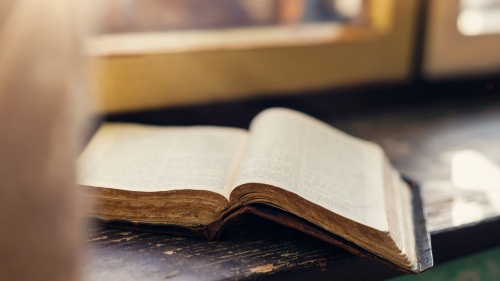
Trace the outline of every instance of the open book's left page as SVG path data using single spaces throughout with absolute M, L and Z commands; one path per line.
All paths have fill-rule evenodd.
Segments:
M 108 123 L 101 126 L 79 158 L 79 184 L 90 188 L 88 194 L 100 205 L 94 209 L 92 215 L 106 219 L 118 218 L 124 220 L 157 223 L 186 224 L 206 224 L 217 218 L 217 212 L 227 207 L 231 184 L 239 162 L 245 150 L 248 134 L 245 130 L 230 128 L 201 126 L 191 127 L 163 127 L 133 124 Z M 200 215 L 197 210 L 202 213 L 206 209 L 213 209 L 209 216 Z M 182 212 L 181 217 L 175 217 L 177 212 Z M 150 213 L 145 211 L 149 205 Z M 190 222 L 182 222 L 186 219 Z
M 161 127 L 131 124 L 110 123 L 102 125 L 79 159 L 79 184 L 84 185 L 143 192 L 152 192 L 182 189 L 209 190 L 227 197 L 230 191 L 230 187 L 237 165 L 246 145 L 247 131 L 233 128 L 207 127 Z

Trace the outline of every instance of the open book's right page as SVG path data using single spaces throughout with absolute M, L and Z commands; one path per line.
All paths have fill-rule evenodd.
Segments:
M 250 128 L 250 138 L 245 156 L 241 163 L 235 180 L 234 187 L 255 182 L 276 186 L 296 194 L 339 215 L 384 232 L 389 230 L 385 204 L 384 185 L 384 158 L 382 149 L 375 144 L 350 136 L 304 114 L 292 110 L 280 108 L 273 108 L 260 113 L 253 121 Z

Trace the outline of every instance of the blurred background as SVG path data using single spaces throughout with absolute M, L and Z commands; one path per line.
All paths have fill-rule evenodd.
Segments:
M 129 269 L 121 256 L 130 253 L 128 263 L 135 261 L 134 273 L 146 271 L 149 278 L 165 276 L 166 264 L 152 263 L 141 268 L 142 261 L 155 258 L 133 254 L 147 247 L 147 240 L 135 240 L 133 251 L 128 246 L 109 242 L 103 228 L 92 229 L 84 250 L 78 248 L 78 196 L 67 190 L 75 169 L 72 160 L 81 149 L 81 141 L 90 137 L 87 127 L 94 127 L 103 120 L 165 125 L 217 125 L 247 128 L 249 122 L 259 111 L 272 106 L 285 106 L 305 112 L 349 133 L 381 144 L 398 170 L 421 183 L 437 267 L 422 275 L 405 277 L 410 280 L 500 280 L 500 81 L 500 0 L 211 0 L 118 0 L 92 1 L 91 17 L 82 17 L 83 11 L 62 0 L 50 1 L 44 9 L 36 0 L 0 2 L 0 127 L 0 175 L 10 179 L 0 186 L 0 257 L 10 255 L 21 242 L 41 254 L 31 257 L 22 251 L 7 263 L 0 263 L 0 280 L 32 280 L 32 276 L 59 276 L 51 280 L 85 279 L 102 281 L 111 276 L 120 279 Z M 23 275 L 7 275 L 20 270 L 16 265 L 46 258 L 47 265 L 32 268 Z M 29 224 L 33 213 L 54 223 L 50 229 L 42 224 Z M 46 196 L 26 199 L 40 179 L 45 180 L 38 190 Z M 68 262 L 67 272 L 56 270 L 60 260 Z M 68 245 L 55 252 L 51 246 L 66 240 Z M 57 167 L 65 167 L 65 177 L 57 179 Z M 94 27 L 89 34 L 80 32 L 85 25 Z M 374 272 L 372 278 L 384 279 L 395 275 L 378 275 Z M 61 204 L 46 198 L 57 198 L 67 203 Z M 210 270 L 208 264 L 198 270 Z M 11 224 L 20 231 L 12 232 Z
M 363 15 L 363 1 L 358 0 L 350 1 L 329 1 L 315 0 L 311 1 L 297 0 L 284 0 L 258 1 L 238 0 L 234 1 L 218 0 L 208 3 L 199 0 L 179 1 L 122 1 L 110 0 L 103 17 L 105 22 L 101 27 L 101 32 L 113 33 L 117 32 L 146 31 L 201 30 L 213 29 L 270 26 L 284 24 L 297 24 L 315 22 L 336 22 L 354 24 L 359 24 L 365 19 Z
M 500 4 L 495 0 L 468 1 L 458 0 L 443 4 L 430 1 L 311 0 L 235 1 L 216 0 L 209 3 L 200 0 L 178 1 L 145 0 L 110 0 L 101 3 L 97 35 L 87 43 L 100 107 L 104 112 L 115 112 L 217 101 L 295 93 L 303 93 L 308 91 L 352 87 L 369 84 L 403 83 L 441 79 L 485 77 L 499 72 L 500 59 L 497 50 L 499 44 L 497 15 Z

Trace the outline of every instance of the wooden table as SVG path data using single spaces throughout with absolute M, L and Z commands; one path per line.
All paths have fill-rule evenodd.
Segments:
M 450 162 L 455 152 L 472 148 L 500 165 L 500 94 L 491 87 L 500 82 L 490 80 L 431 84 L 417 84 L 387 87 L 375 87 L 366 94 L 366 90 L 343 91 L 337 95 L 325 92 L 293 97 L 218 104 L 109 116 L 110 120 L 130 121 L 166 125 L 184 125 L 203 124 L 247 127 L 252 117 L 262 109 L 273 106 L 283 106 L 297 109 L 317 117 L 348 133 L 377 142 L 384 147 L 394 165 L 407 175 L 423 184 L 423 196 L 428 214 L 428 225 L 431 230 L 435 264 L 500 244 L 500 212 L 491 206 L 488 196 L 479 191 L 457 189 L 450 180 Z M 111 229 L 95 224 L 90 227 L 84 253 L 85 275 L 88 280 L 209 280 L 234 279 L 280 279 L 379 280 L 399 275 L 400 272 L 350 254 L 345 251 L 298 232 L 255 217 L 249 216 L 226 229 L 221 241 L 213 242 L 197 239 Z M 455 209 L 472 204 L 481 209 L 478 217 L 457 219 Z

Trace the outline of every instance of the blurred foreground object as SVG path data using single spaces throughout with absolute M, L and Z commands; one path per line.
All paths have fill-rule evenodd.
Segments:
M 45 1 L 29 0 L 2 0 L 0 6 L 0 192 L 0 280 L 45 280 L 56 281 L 79 280 L 78 254 L 81 228 L 77 213 L 78 207 L 74 184 L 74 160 L 78 143 L 77 109 L 75 103 L 79 75 L 78 36 L 81 27 L 76 25 L 76 12 L 81 13 L 74 1 L 56 0 Z

